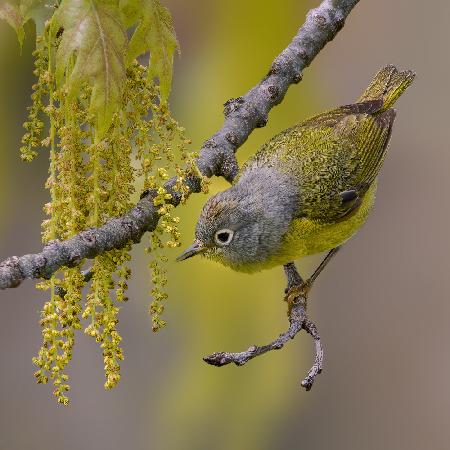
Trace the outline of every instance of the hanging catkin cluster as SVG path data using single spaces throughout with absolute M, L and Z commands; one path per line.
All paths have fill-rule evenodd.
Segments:
M 101 226 L 110 218 L 124 214 L 132 205 L 133 194 L 149 188 L 156 192 L 154 203 L 161 217 L 147 250 L 150 254 L 152 330 L 157 331 L 166 324 L 161 315 L 164 309 L 166 278 L 164 248 L 180 246 L 179 218 L 172 215 L 172 206 L 167 201 L 171 198 L 163 186 L 169 176 L 178 175 L 175 189 L 181 191 L 183 202 L 188 193 L 183 181 L 188 171 L 195 170 L 194 155 L 186 150 L 190 141 L 185 137 L 184 130 L 171 116 L 167 101 L 171 81 L 172 55 L 177 45 L 168 11 L 156 0 L 122 2 L 121 9 L 101 1 L 91 3 L 102 21 L 102 32 L 108 40 L 109 67 L 99 67 L 111 71 L 106 79 L 94 71 L 96 53 L 106 48 L 97 49 L 98 41 L 86 42 L 77 35 L 78 47 L 74 47 L 72 29 L 85 11 L 77 11 L 75 5 L 63 0 L 51 21 L 46 23 L 43 34 L 37 38 L 37 47 L 34 53 L 36 82 L 33 86 L 32 103 L 21 150 L 21 159 L 31 162 L 40 152 L 50 156 L 49 175 L 46 184 L 51 200 L 43 207 L 47 217 L 43 223 L 43 242 L 67 239 L 87 228 Z M 47 383 L 51 378 L 58 403 L 67 404 L 69 387 L 66 367 L 71 359 L 77 330 L 82 330 L 98 342 L 102 350 L 107 390 L 113 388 L 120 381 L 120 362 L 124 357 L 117 325 L 120 305 L 128 300 L 126 293 L 131 272 L 129 266 L 129 248 L 115 249 L 96 257 L 86 271 L 86 261 L 81 261 L 78 267 L 64 268 L 37 286 L 50 294 L 41 312 L 41 321 L 43 342 L 38 354 L 33 360 L 38 368 L 35 374 L 38 383 Z M 135 57 L 150 50 L 149 66 L 140 65 Z M 137 24 L 129 43 L 125 31 L 132 23 Z M 90 22 L 88 13 L 84 24 L 95 34 L 95 21 Z M 123 27 L 117 31 L 118 19 L 123 20 Z M 48 121 L 48 135 L 44 136 L 45 125 Z M 135 8 L 138 4 L 142 6 L 144 13 Z

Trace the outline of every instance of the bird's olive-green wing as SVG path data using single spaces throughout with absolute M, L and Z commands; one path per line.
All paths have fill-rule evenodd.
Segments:
M 299 215 L 327 222 L 331 222 L 342 219 L 357 209 L 366 191 L 376 178 L 383 163 L 385 157 L 395 113 L 392 109 L 378 113 L 375 104 L 358 104 L 345 107 L 345 114 L 340 115 L 338 111 L 326 114 L 303 124 L 303 142 L 305 158 L 301 158 L 299 166 L 301 173 L 300 192 L 301 204 Z M 365 107 L 367 112 L 363 112 Z
M 383 104 L 381 100 L 374 100 L 345 106 L 323 113 L 308 120 L 277 135 L 257 152 L 252 163 L 259 165 L 272 165 L 290 174 L 298 182 L 300 202 L 298 216 L 329 222 L 340 220 L 358 207 L 362 197 L 377 175 L 383 162 L 395 113 L 393 109 L 379 112 Z

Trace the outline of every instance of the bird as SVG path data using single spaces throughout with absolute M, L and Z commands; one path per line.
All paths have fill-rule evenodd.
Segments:
M 209 198 L 203 208 L 196 226 L 194 243 L 178 257 L 178 262 L 199 254 L 238 271 L 251 273 L 287 264 L 303 257 L 339 248 L 355 234 L 366 221 L 374 205 L 378 175 L 385 159 L 396 115 L 393 105 L 414 80 L 415 74 L 412 70 L 399 71 L 391 64 L 380 69 L 357 102 L 321 113 L 279 133 L 265 144 L 242 166 L 231 187 Z

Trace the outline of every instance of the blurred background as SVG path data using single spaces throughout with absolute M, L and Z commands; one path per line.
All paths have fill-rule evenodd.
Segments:
M 119 327 L 126 355 L 119 387 L 109 393 L 103 390 L 103 366 L 100 350 L 90 337 L 80 335 L 69 372 L 72 380 L 71 405 L 64 409 L 51 396 L 51 386 L 35 386 L 31 358 L 40 346 L 39 312 L 45 297 L 29 280 L 16 289 L 0 292 L 0 449 L 17 450 L 143 449 L 162 450 L 388 449 L 448 449 L 450 438 L 450 306 L 448 285 L 450 162 L 448 139 L 448 83 L 450 64 L 448 56 L 450 5 L 447 1 L 421 2 L 417 0 L 361 0 L 335 40 L 327 46 L 305 72 L 302 84 L 291 87 L 283 103 L 272 111 L 267 127 L 255 131 L 238 153 L 240 162 L 245 161 L 261 144 L 277 132 L 313 114 L 357 98 L 380 67 L 388 63 L 418 71 L 414 86 L 401 98 L 389 154 L 380 177 L 376 208 L 365 227 L 349 242 L 321 276 L 311 295 L 309 312 L 318 325 L 325 349 L 325 369 L 310 392 L 304 392 L 299 383 L 312 363 L 312 342 L 303 332 L 280 352 L 269 353 L 240 368 L 229 366 L 219 369 L 206 365 L 201 357 L 214 351 L 236 351 L 267 342 L 288 326 L 282 296 L 285 283 L 281 268 L 254 275 L 238 274 L 200 258 L 169 266 L 170 294 L 166 310 L 167 328 L 154 336 L 150 325 L 147 262 L 142 245 L 135 247 L 129 303 L 121 310 Z M 176 60 L 172 107 L 193 140 L 196 149 L 222 125 L 222 103 L 245 92 L 265 75 L 274 57 L 290 42 L 308 11 L 320 1 L 283 0 L 262 2 L 256 0 L 200 1 L 165 0 L 173 15 L 182 53 Z M 21 162 L 18 153 L 32 82 L 32 39 L 27 40 L 21 56 L 14 31 L 0 22 L 0 258 L 38 251 L 48 163 L 43 155 L 30 165 Z M 180 210 L 186 244 L 190 242 L 205 197 L 196 195 Z M 311 258 L 300 262 L 301 273 L 307 275 L 320 258 Z M 227 187 L 222 180 L 213 180 L 212 193 Z

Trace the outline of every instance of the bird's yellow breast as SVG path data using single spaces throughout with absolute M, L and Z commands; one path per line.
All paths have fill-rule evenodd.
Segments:
M 285 235 L 279 248 L 269 259 L 265 261 L 263 268 L 269 268 L 290 262 L 305 256 L 323 252 L 339 246 L 349 239 L 365 222 L 373 206 L 375 200 L 376 182 L 374 182 L 364 196 L 361 204 L 356 212 L 337 222 L 333 223 L 323 223 L 305 218 L 296 219 L 292 222 Z

